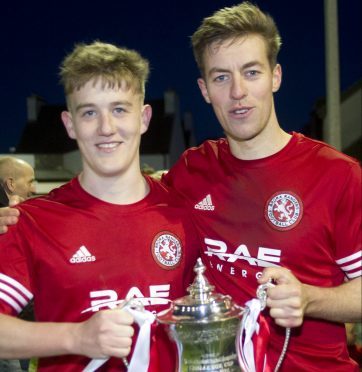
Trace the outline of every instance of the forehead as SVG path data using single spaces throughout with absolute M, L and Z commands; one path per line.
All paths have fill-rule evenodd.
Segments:
M 19 176 L 18 178 L 29 180 L 33 179 L 34 177 L 34 171 L 32 167 L 27 165 L 24 165 L 20 172 L 19 172 L 18 176 Z
M 265 40 L 260 35 L 252 34 L 236 38 L 232 38 L 221 41 L 216 41 L 210 44 L 208 48 L 205 49 L 204 56 L 204 61 L 206 69 L 207 70 L 220 63 L 232 63 L 239 61 L 244 64 L 254 60 L 261 62 L 267 61 L 267 49 Z
M 72 105 L 77 105 L 87 103 L 92 104 L 103 103 L 110 100 L 114 101 L 123 100 L 134 101 L 139 100 L 141 96 L 134 88 L 135 87 L 128 85 L 126 81 L 122 81 L 120 84 L 116 83 L 112 84 L 106 82 L 100 79 L 94 79 L 90 80 L 78 89 L 76 89 L 68 95 L 68 103 Z

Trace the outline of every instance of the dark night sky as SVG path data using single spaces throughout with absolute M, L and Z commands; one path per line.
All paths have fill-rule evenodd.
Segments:
M 1 70 L 0 99 L 1 111 L 0 138 L 0 153 L 8 151 L 9 147 L 16 146 L 26 121 L 26 97 L 34 93 L 44 98 L 49 104 L 63 104 L 63 92 L 58 83 L 58 66 L 64 55 L 70 51 L 76 42 L 90 42 L 97 39 L 136 49 L 151 62 L 151 73 L 147 95 L 148 99 L 161 98 L 165 90 L 171 88 L 179 94 L 182 111 L 190 110 L 193 114 L 197 142 L 222 135 L 210 107 L 203 101 L 196 85 L 198 74 L 191 50 L 189 36 L 196 30 L 202 19 L 221 7 L 235 5 L 235 1 L 198 0 L 160 1 L 75 1 L 15 1 L 2 3 L 0 17 L 1 53 L 0 64 Z M 316 99 L 325 95 L 324 24 L 322 0 L 291 1 L 287 0 L 260 0 L 255 2 L 275 18 L 283 40 L 283 44 L 279 59 L 283 69 L 283 84 L 276 96 L 276 106 L 280 123 L 286 130 L 299 130 L 308 120 L 309 114 Z M 362 50 L 361 45 L 362 25 L 362 2 L 358 0 L 339 0 L 339 15 L 341 86 L 343 91 L 362 77 Z

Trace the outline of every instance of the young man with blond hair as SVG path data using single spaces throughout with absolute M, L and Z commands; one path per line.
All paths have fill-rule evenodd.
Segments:
M 198 238 L 183 205 L 173 192 L 153 179 L 142 174 L 140 169 L 139 150 L 141 135 L 147 130 L 152 114 L 151 106 L 144 104 L 145 86 L 149 71 L 148 62 L 135 51 L 99 42 L 80 44 L 65 58 L 61 66 L 61 79 L 65 92 L 68 110 L 62 113 L 62 120 L 69 136 L 77 141 L 81 153 L 83 168 L 82 172 L 68 183 L 45 196 L 27 201 L 16 206 L 21 213 L 20 221 L 0 238 L 0 358 L 20 358 L 39 357 L 38 370 L 43 371 L 82 371 L 93 358 L 110 358 L 101 370 L 127 370 L 123 358 L 129 356 L 134 332 L 132 315 L 116 307 L 126 299 L 137 298 L 148 311 L 156 312 L 169 306 L 169 300 L 185 295 L 187 285 L 192 281 L 194 264 L 198 255 Z M 170 371 L 174 369 L 174 353 L 166 336 L 161 329 L 153 327 L 149 371 Z M 15 318 L 19 313 L 33 298 L 36 323 Z

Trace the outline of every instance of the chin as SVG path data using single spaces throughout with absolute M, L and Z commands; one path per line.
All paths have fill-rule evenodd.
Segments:
M 225 132 L 227 138 L 234 141 L 239 142 L 246 142 L 251 140 L 258 136 L 259 133 L 257 132 L 250 132 L 244 131 L 242 132 Z

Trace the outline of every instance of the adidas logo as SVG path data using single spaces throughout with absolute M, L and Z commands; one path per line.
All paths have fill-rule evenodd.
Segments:
M 196 204 L 195 204 L 194 208 L 196 209 L 205 210 L 214 210 L 215 208 L 215 207 L 212 203 L 211 197 L 209 193 L 203 200 Z
M 91 255 L 91 254 L 85 246 L 81 246 L 77 251 L 72 257 L 69 261 L 73 264 L 77 263 L 90 262 L 97 260 L 95 259 L 97 258 L 93 255 Z

